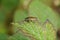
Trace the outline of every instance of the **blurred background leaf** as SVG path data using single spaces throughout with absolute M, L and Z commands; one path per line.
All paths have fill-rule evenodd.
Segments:
M 58 20 L 58 14 L 56 13 L 49 7 L 51 4 L 52 3 L 52 0 L 39 0 L 40 2 L 37 1 L 37 0 L 34 1 L 34 2 L 31 3 L 29 8 L 29 11 L 31 14 L 29 15 L 36 16 L 36 14 L 41 22 L 42 22 L 42 25 L 44 21 L 48 18 L 52 22 L 52 24 L 54 24 L 54 26 L 58 27 L 59 24 L 59 27 L 60 27 L 60 19 Z M 15 8 L 18 4 L 21 1 L 23 2 L 24 0 L 21 0 L 19 1 L 19 0 L 0 0 L 0 2 L 2 7 L 0 8 L 0 28 L 1 30 L 0 30 L 0 33 L 6 33 L 6 29 L 5 29 L 5 20 L 6 20 L 6 16 L 8 14 L 8 12 L 11 12 L 13 8 Z M 14 14 L 15 16 L 14 16 L 14 22 L 21 21 L 21 20 L 24 20 L 24 18 L 26 18 L 28 14 L 27 10 L 18 10 L 15 12 L 15 14 Z M 25 39 L 24 37 L 20 39 L 23 39 L 24 38 Z M 37 11 L 37 10 L 40 10 L 40 11 Z M 37 4 L 39 4 L 37 5 Z M 57 21 L 59 21 L 57 22 Z M 2 40 L 4 40 L 2 39 Z M 37 8 L 38 7 L 38 8 Z M 59 17 L 60 18 L 60 17 Z M 59 23 L 58 22 L 59 22 Z M 22 36 L 22 35 L 21 36 Z M 5 37 L 5 36 L 4 36 Z

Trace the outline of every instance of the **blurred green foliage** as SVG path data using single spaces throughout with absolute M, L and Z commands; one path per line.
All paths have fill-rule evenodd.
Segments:
M 38 18 L 39 18 L 39 20 L 43 23 L 48 18 L 52 22 L 52 24 L 54 24 L 54 26 L 58 27 L 58 22 L 59 22 L 60 25 L 60 20 L 58 21 L 58 15 L 55 12 L 52 11 L 52 9 L 49 7 L 47 5 L 51 5 L 52 0 L 41 0 L 39 2 L 36 0 L 34 2 L 31 3 L 30 7 L 29 7 L 29 12 L 32 13 L 29 15 L 36 16 L 37 14 Z M 0 33 L 3 33 L 5 36 L 6 34 L 4 34 L 4 33 L 6 33 L 5 25 L 4 24 L 5 24 L 5 20 L 6 20 L 6 14 L 7 14 L 7 12 L 11 12 L 13 8 L 13 9 L 18 6 L 20 1 L 19 0 L 0 0 L 0 3 L 1 5 L 0 6 L 1 8 L 0 8 Z M 14 20 L 15 22 L 24 20 L 24 18 L 26 18 L 28 14 L 27 10 L 18 10 L 15 12 Z M 2 34 L 1 34 L 0 40 L 5 40 L 5 39 L 1 39 L 2 36 Z M 25 38 L 24 37 L 21 37 L 22 40 L 25 40 Z M 37 10 L 40 10 L 40 11 L 37 11 Z M 36 8 L 38 7 L 39 9 Z M 46 5 L 43 5 L 46 4 Z M 4 36 L 6 38 L 7 36 L 6 37 Z M 21 0 L 23 2 L 23 1 Z M 40 3 L 39 3 L 40 2 Z M 57 21 L 58 21 L 58 22 Z M 22 35 L 21 35 L 22 36 Z M 24 38 L 24 39 L 23 38 Z M 27 39 L 26 40 L 27 40 Z
M 22 34 L 24 34 L 26 36 L 30 37 L 31 40 L 31 37 L 36 39 L 37 40 L 55 40 L 56 38 L 56 32 L 55 34 L 56 31 L 52 24 L 51 24 L 49 20 L 46 20 L 44 24 L 42 25 L 37 22 L 28 22 L 30 23 L 26 22 L 21 23 L 23 24 L 15 23 L 14 22 L 14 26 L 16 31 L 15 30 L 16 34 L 20 32 L 21 30 Z M 17 37 L 16 39 L 18 39 Z

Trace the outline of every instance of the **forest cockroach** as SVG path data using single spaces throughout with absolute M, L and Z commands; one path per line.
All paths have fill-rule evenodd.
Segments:
M 31 22 L 38 21 L 36 17 L 28 17 L 24 19 L 26 20 L 24 21 L 28 22 Z

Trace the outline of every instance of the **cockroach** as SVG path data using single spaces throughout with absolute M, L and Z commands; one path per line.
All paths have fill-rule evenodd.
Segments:
M 37 18 L 35 17 L 29 17 L 25 18 L 25 21 L 28 22 L 33 22 L 37 21 Z

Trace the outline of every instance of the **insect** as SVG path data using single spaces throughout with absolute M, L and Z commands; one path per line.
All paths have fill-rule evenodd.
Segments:
M 24 21 L 29 22 L 33 22 L 38 21 L 36 17 L 28 17 L 24 19 L 26 20 Z

